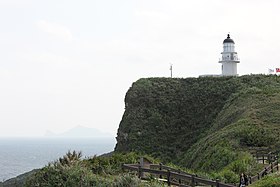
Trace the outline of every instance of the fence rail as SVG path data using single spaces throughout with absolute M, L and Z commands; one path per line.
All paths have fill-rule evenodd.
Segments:
M 225 184 L 221 182 L 218 180 L 215 181 L 207 179 L 204 179 L 195 175 L 186 173 L 169 167 L 168 166 L 151 164 L 150 168 L 146 168 L 142 167 L 139 163 L 136 167 L 136 164 L 123 164 L 122 168 L 125 169 L 138 172 L 138 177 L 143 179 L 143 174 L 146 173 L 159 176 L 159 178 L 163 178 L 166 183 L 170 186 L 171 185 L 175 185 L 185 187 L 183 186 L 189 187 L 193 187 L 198 184 L 208 185 L 212 186 L 221 187 L 235 187 L 235 185 L 229 184 Z
M 187 173 L 180 170 L 176 169 L 160 164 L 150 164 L 143 166 L 143 162 L 138 164 L 123 164 L 122 167 L 124 169 L 137 172 L 139 178 L 144 179 L 147 172 L 153 176 L 157 176 L 160 180 L 166 182 L 169 186 L 174 185 L 182 187 L 193 187 L 197 185 L 206 185 L 214 187 L 214 186 L 219 187 L 234 187 L 237 185 L 231 184 L 227 184 L 223 183 L 218 180 L 212 180 L 201 178 L 196 175 Z M 278 159 L 277 155 L 270 152 L 269 154 L 261 153 L 257 153 L 253 154 L 254 158 L 259 162 L 260 161 L 264 164 L 270 164 L 261 171 L 254 176 L 248 176 L 248 180 L 249 184 L 251 184 L 259 180 L 268 174 L 279 170 L 279 166 Z
M 257 175 L 249 177 L 249 183 L 251 184 L 259 180 L 265 176 L 270 173 L 274 173 L 275 171 L 279 171 L 279 164 L 277 159 L 276 161 L 275 161 L 268 166 L 263 169 L 263 170 L 258 173 L 257 174 Z
M 271 164 L 271 163 L 276 161 L 277 159 L 278 161 L 278 157 L 277 154 L 273 153 L 269 152 L 271 153 L 261 153 L 257 152 L 253 154 L 253 156 L 257 161 L 261 161 L 263 164 L 267 163 Z

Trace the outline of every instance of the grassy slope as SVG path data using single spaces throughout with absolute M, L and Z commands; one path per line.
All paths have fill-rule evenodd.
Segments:
M 253 76 L 212 78 L 169 79 L 161 78 L 140 79 L 131 87 L 126 96 L 126 109 L 118 131 L 116 151 L 138 151 L 147 153 L 160 158 L 166 161 L 172 161 L 197 170 L 202 170 L 207 172 L 214 171 L 220 171 L 228 167 L 234 170 L 234 161 L 249 156 L 243 151 L 248 151 L 249 148 L 266 147 L 274 148 L 280 145 L 279 141 L 280 131 L 279 125 L 280 117 L 280 85 L 276 76 L 253 75 Z
M 8 187 L 23 186 L 26 179 L 31 176 L 38 171 L 38 169 L 34 169 L 34 170 L 27 172 L 16 177 L 9 179 L 4 182 L 0 182 L 0 187 Z
M 181 161 L 181 162 L 190 167 L 197 168 L 208 171 L 221 169 L 228 164 L 239 158 L 242 158 L 243 154 L 240 153 L 249 149 L 247 148 L 268 147 L 272 149 L 279 148 L 280 136 L 280 93 L 278 84 L 262 84 L 259 80 L 257 84 L 253 87 L 247 87 L 242 89 L 231 97 L 219 114 L 205 137 L 201 139 L 188 150 Z M 262 81 L 265 83 L 267 82 L 264 77 Z
M 253 187 L 279 187 L 280 185 L 280 173 L 278 172 L 279 173 L 275 173 L 271 175 L 267 176 L 263 179 L 259 181 L 258 181 L 252 185 L 250 186 Z

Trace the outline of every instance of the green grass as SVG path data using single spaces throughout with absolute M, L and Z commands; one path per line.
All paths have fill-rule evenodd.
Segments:
M 271 175 L 269 175 L 265 177 L 261 180 L 256 182 L 257 183 L 252 184 L 251 187 L 279 187 L 280 185 L 280 174 L 279 172 Z

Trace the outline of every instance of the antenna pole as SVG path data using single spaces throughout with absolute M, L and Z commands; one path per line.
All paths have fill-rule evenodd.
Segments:
M 171 78 L 173 77 L 173 66 L 172 68 L 173 64 L 170 64 L 170 66 Z

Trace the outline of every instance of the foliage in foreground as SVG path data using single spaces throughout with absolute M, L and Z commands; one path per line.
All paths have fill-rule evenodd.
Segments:
M 98 156 L 81 160 L 80 153 L 74 151 L 73 153 L 69 152 L 61 158 L 36 172 L 26 181 L 25 186 L 56 187 L 63 187 L 65 186 L 70 187 L 79 186 L 88 187 L 92 186 L 125 187 L 135 187 L 164 186 L 166 185 L 154 180 L 143 182 L 137 178 L 137 173 L 123 171 L 121 165 L 124 163 L 136 163 L 139 161 L 140 155 L 132 152 L 124 154 L 116 153 L 106 157 Z M 201 177 L 214 180 L 219 179 L 224 182 L 233 184 L 238 182 L 240 173 L 244 172 L 250 175 L 249 171 L 255 173 L 260 170 L 253 170 L 257 168 L 257 164 L 250 154 L 244 154 L 240 159 L 235 161 L 220 172 L 204 173 L 200 172 L 196 174 Z M 173 164 L 166 164 L 171 167 L 185 172 L 194 174 L 194 172 Z M 158 163 L 160 162 L 146 155 L 143 156 L 147 158 L 154 163 Z
M 95 186 L 102 187 L 134 187 L 165 186 L 158 182 L 154 181 L 150 181 L 146 183 L 142 183 L 133 173 L 124 173 L 121 168 L 122 163 L 136 163 L 139 159 L 140 156 L 134 153 L 124 154 L 114 154 L 109 157 L 99 157 L 95 156 L 87 159 L 81 160 L 81 154 L 78 152 L 69 152 L 61 158 L 38 171 L 26 180 L 25 187 L 35 186 L 42 187 L 78 187 L 76 186 L 89 187 Z

